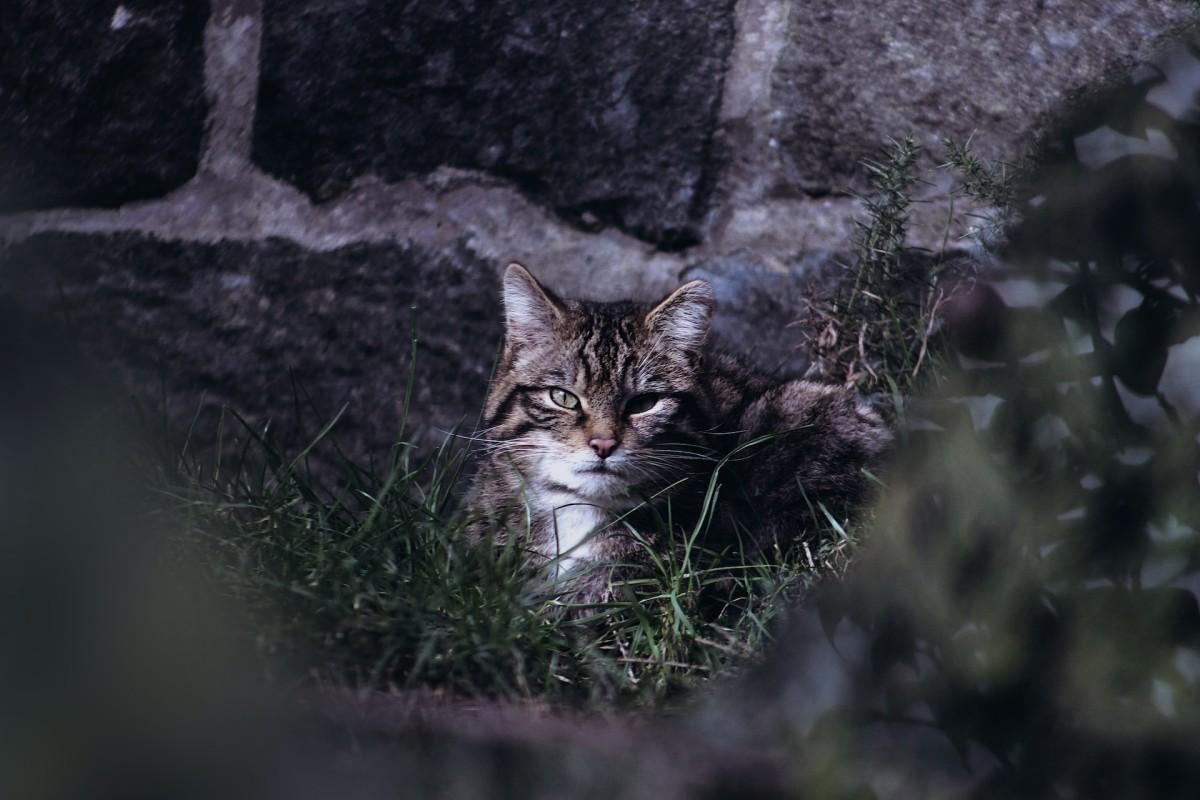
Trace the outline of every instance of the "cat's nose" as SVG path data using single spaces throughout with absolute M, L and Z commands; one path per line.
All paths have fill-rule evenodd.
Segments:
M 602 459 L 607 459 L 617 448 L 619 444 L 618 440 L 612 437 L 594 437 L 589 440 L 589 445 L 598 456 Z

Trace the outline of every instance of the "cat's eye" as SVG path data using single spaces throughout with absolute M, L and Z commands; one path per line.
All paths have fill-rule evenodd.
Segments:
M 574 410 L 578 408 L 579 404 L 579 400 L 575 395 L 560 388 L 553 388 L 549 390 L 549 398 L 555 404 L 563 408 L 570 410 Z
M 625 404 L 625 414 L 630 415 L 634 415 L 647 412 L 654 408 L 659 402 L 660 396 L 653 393 L 642 393 L 629 398 Z

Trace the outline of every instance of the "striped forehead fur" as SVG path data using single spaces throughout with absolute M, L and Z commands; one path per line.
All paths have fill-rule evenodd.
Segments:
M 565 388 L 608 390 L 622 383 L 628 388 L 676 389 L 695 378 L 713 307 L 712 289 L 702 281 L 689 282 L 655 305 L 641 305 L 627 302 L 597 303 L 575 300 L 563 301 L 541 286 L 525 268 L 513 263 L 505 273 L 506 348 L 496 373 L 496 386 L 489 400 L 497 399 L 508 389 L 531 382 L 553 382 Z M 490 401 L 486 416 L 493 417 L 498 405 Z

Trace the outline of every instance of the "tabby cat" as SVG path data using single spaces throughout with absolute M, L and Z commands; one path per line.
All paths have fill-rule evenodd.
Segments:
M 519 264 L 511 264 L 503 277 L 506 340 L 484 408 L 483 455 L 467 507 L 477 529 L 519 535 L 527 551 L 582 588 L 573 589 L 598 599 L 608 585 L 606 563 L 635 559 L 641 547 L 628 532 L 628 524 L 647 537 L 663 525 L 654 522 L 669 496 L 673 521 L 693 522 L 714 467 L 723 457 L 734 454 L 721 469 L 721 514 L 709 527 L 711 538 L 740 536 L 742 546 L 763 547 L 776 540 L 793 542 L 809 528 L 816 503 L 842 514 L 860 500 L 866 488 L 865 470 L 876 468 L 891 438 L 883 419 L 849 389 L 800 380 L 773 382 L 728 355 L 705 350 L 714 301 L 711 286 L 699 280 L 686 283 L 656 305 L 559 300 Z

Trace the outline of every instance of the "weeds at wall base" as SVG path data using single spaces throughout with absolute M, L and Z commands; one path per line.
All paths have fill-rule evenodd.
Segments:
M 798 545 L 750 557 L 734 552 L 715 553 L 683 540 L 680 529 L 658 531 L 664 554 L 634 566 L 613 581 L 611 601 L 579 611 L 564 607 L 556 586 L 526 560 L 511 536 L 505 544 L 471 540 L 454 508 L 469 452 L 454 436 L 423 460 L 406 448 L 382 476 L 346 459 L 335 486 L 305 468 L 305 454 L 336 451 L 330 424 L 300 454 L 286 458 L 265 432 L 230 414 L 241 436 L 235 453 L 217 453 L 205 464 L 185 454 L 159 473 L 158 497 L 176 526 L 176 544 L 187 557 L 199 560 L 212 583 L 246 614 L 242 637 L 258 651 L 266 670 L 285 682 L 313 678 L 325 683 L 389 688 L 442 690 L 454 695 L 545 699 L 570 704 L 670 704 L 700 682 L 753 663 L 767 650 L 783 598 L 796 596 L 819 575 L 844 565 L 849 542 L 843 537 L 812 536 L 830 545 Z

